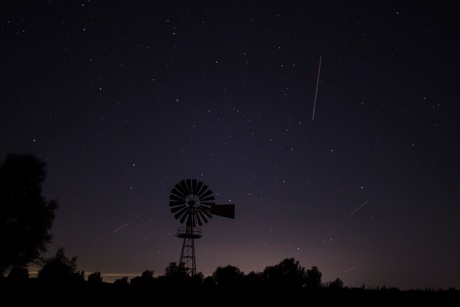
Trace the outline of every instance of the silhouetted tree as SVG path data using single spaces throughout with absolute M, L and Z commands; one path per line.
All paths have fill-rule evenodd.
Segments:
M 321 283 L 322 274 L 318 269 L 316 266 L 312 266 L 312 268 L 306 271 L 306 277 L 305 279 L 306 283 L 306 287 L 310 289 L 314 289 L 316 290 L 322 288 L 322 281 Z
M 45 169 L 46 163 L 41 161 L 31 154 L 19 155 L 10 153 L 0 167 L 0 246 L 2 251 L 0 255 L 0 275 L 16 267 L 25 267 L 39 259 L 42 253 L 47 252 L 47 246 L 51 241 L 53 237 L 49 231 L 55 218 L 55 213 L 59 204 L 54 200 L 47 201 L 42 194 L 46 173 Z
M 197 273 L 190 277 L 190 287 L 196 288 L 200 288 L 202 285 L 204 280 L 204 276 L 201 271 Z
M 76 266 L 77 257 L 67 258 L 69 257 L 65 256 L 64 250 L 61 246 L 56 252 L 55 256 L 47 258 L 42 260 L 44 264 L 38 273 L 38 279 L 44 282 L 49 283 L 58 283 L 62 284 L 79 282 L 84 280 L 83 276 L 84 272 L 76 272 L 77 264 Z
M 182 266 L 177 265 L 177 263 L 175 262 L 170 262 L 168 266 L 165 268 L 165 272 L 164 276 L 167 277 L 176 276 L 174 275 L 181 274 L 179 275 L 187 274 L 185 268 Z
M 213 273 L 212 276 L 216 282 L 219 287 L 228 288 L 232 288 L 241 287 L 243 283 L 244 278 L 244 274 L 236 266 L 229 265 L 222 267 L 219 266 Z
M 330 289 L 331 290 L 338 290 L 343 289 L 344 284 L 342 280 L 338 278 L 333 281 L 326 284 L 326 288 Z
M 191 277 L 189 275 L 186 271 L 186 270 L 183 266 L 179 266 L 176 262 L 171 262 L 165 269 L 165 273 L 164 275 L 159 277 L 158 279 L 161 283 L 164 286 L 168 286 L 173 285 L 179 287 L 184 287 L 188 285 L 189 285 Z
M 116 279 L 113 283 L 114 286 L 119 287 L 123 287 L 121 288 L 127 287 L 129 286 L 128 277 L 121 277 L 123 278 Z
M 87 279 L 87 282 L 91 284 L 98 284 L 102 283 L 103 279 L 100 272 L 94 272 L 89 275 Z
M 212 276 L 208 276 L 203 280 L 202 287 L 205 289 L 215 289 L 217 286 L 217 284 L 215 280 Z
M 278 264 L 274 266 L 270 266 L 266 267 L 263 273 L 263 279 L 269 286 L 273 286 L 294 289 L 303 287 L 305 283 L 305 269 L 300 265 L 299 261 L 297 261 L 293 258 L 286 258 Z
M 154 275 L 154 271 L 148 270 L 145 271 L 141 273 L 143 274 L 141 276 L 137 276 L 133 278 L 132 278 L 130 283 L 132 286 L 139 287 L 144 287 L 142 288 L 148 287 L 152 287 L 154 284 L 155 280 Z
M 143 272 L 142 273 L 141 278 L 148 279 L 146 280 L 150 280 L 154 279 L 154 271 L 152 270 L 147 270 Z
M 25 283 L 29 278 L 29 272 L 27 268 L 18 267 L 14 267 L 9 273 L 7 277 L 8 282 L 19 283 Z
M 264 283 L 263 282 L 263 274 L 264 273 L 251 271 L 250 273 L 246 274 L 245 278 L 244 279 L 244 284 L 246 288 L 251 289 L 258 289 L 262 287 L 263 287 Z

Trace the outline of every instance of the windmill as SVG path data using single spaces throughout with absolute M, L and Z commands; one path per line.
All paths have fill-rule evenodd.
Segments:
M 215 204 L 213 193 L 204 183 L 195 179 L 184 179 L 176 184 L 171 191 L 169 199 L 169 204 L 172 214 L 180 223 L 185 224 L 185 227 L 179 227 L 176 236 L 183 239 L 183 242 L 180 256 L 179 267 L 184 268 L 187 273 L 191 276 L 196 275 L 196 268 L 194 240 L 201 238 L 201 226 L 209 221 L 215 215 L 233 219 L 235 218 L 235 204 Z

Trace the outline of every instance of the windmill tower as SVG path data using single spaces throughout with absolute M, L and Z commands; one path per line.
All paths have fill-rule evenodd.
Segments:
M 177 232 L 176 237 L 183 239 L 179 263 L 179 267 L 183 267 L 190 276 L 196 275 L 195 247 L 194 243 L 195 239 L 201 238 L 201 226 L 209 221 L 215 215 L 224 217 L 234 219 L 235 215 L 235 204 L 215 204 L 213 193 L 204 183 L 195 179 L 185 179 L 176 184 L 171 191 L 169 199 L 169 206 L 174 217 L 186 227 L 179 227 Z

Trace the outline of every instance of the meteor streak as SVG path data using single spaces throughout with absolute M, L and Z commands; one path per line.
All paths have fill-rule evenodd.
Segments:
M 312 120 L 314 120 L 316 105 L 318 91 L 320 75 L 321 68 L 322 56 L 320 56 L 319 61 L 319 65 L 318 69 L 317 80 L 315 94 L 313 107 L 312 116 Z
M 356 269 L 357 269 L 356 265 L 355 267 L 350 268 L 344 271 L 344 273 L 347 273 Z
M 351 213 L 350 215 L 352 215 L 367 203 L 369 201 L 366 201 L 362 204 Z
M 127 226 L 128 226 L 128 223 L 125 224 L 118 228 L 113 231 L 114 233 L 118 231 Z

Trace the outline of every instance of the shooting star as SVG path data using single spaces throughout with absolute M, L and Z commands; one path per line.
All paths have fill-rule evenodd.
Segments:
M 128 223 L 125 224 L 118 228 L 113 231 L 114 233 L 122 229 L 127 226 L 128 226 Z
M 350 268 L 344 271 L 344 273 L 347 273 L 356 269 L 357 269 L 356 265 L 355 267 Z
M 316 105 L 318 91 L 320 75 L 321 68 L 322 56 L 320 56 L 319 61 L 319 65 L 318 69 L 317 80 L 315 94 L 313 107 L 312 116 L 312 120 L 314 120 Z
M 352 215 L 361 208 L 367 203 L 369 202 L 367 201 L 366 201 L 362 204 L 351 213 L 350 215 Z

